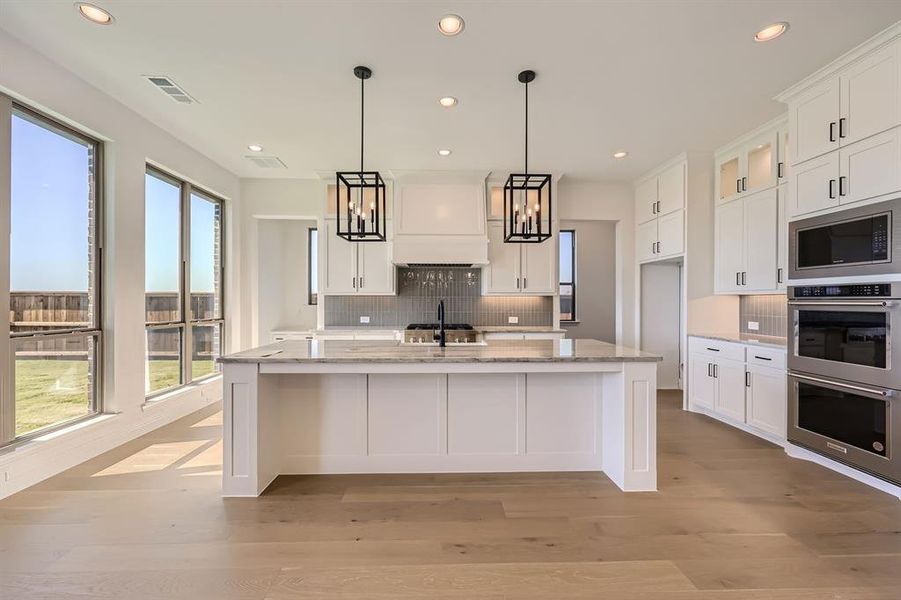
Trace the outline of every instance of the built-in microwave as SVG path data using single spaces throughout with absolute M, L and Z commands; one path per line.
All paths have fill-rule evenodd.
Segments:
M 790 261 L 789 268 L 789 278 L 795 280 L 830 277 L 898 274 L 901 270 L 901 198 L 894 200 L 853 208 L 838 212 L 791 222 L 789 228 Z

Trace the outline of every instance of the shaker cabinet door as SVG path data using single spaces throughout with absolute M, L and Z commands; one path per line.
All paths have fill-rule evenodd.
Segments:
M 839 136 L 842 147 L 895 127 L 901 124 L 901 61 L 898 56 L 901 51 L 901 43 L 897 42 L 875 52 L 844 70 L 840 75 L 841 89 L 841 116 L 843 120 L 840 124 Z
M 654 260 L 657 256 L 656 250 L 658 227 L 658 221 L 654 219 L 650 221 L 639 225 L 636 230 L 636 257 L 639 262 Z
M 557 241 L 555 236 L 543 242 L 534 244 L 521 244 L 521 273 L 522 277 L 521 288 L 524 293 L 531 294 L 554 294 L 556 290 L 555 276 Z
M 504 243 L 504 228 L 503 223 L 491 222 L 488 227 L 489 238 L 488 251 L 489 264 L 482 271 L 484 292 L 490 294 L 505 294 L 518 293 L 520 289 L 520 249 L 521 243 Z
M 745 264 L 746 277 L 743 283 L 743 288 L 748 291 L 775 291 L 777 287 L 778 249 L 778 205 L 777 190 L 773 188 L 747 197 L 743 200 L 744 204 Z
M 835 77 L 809 89 L 789 104 L 789 121 L 791 142 L 789 150 L 794 165 L 822 155 L 837 148 L 839 144 L 838 125 L 840 102 L 839 78 Z
M 321 275 L 320 280 L 324 294 L 336 295 L 357 294 L 357 268 L 356 261 L 357 243 L 350 242 L 336 235 L 336 224 L 334 220 L 328 219 L 324 223 L 323 238 L 321 248 L 325 250 L 321 259 Z

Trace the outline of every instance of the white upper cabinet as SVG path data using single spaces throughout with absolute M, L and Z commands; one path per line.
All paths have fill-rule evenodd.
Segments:
M 508 245 L 522 245 L 521 257 L 522 291 L 528 294 L 554 294 L 556 290 L 556 282 L 557 238 L 553 238 L 541 243 L 513 244 Z
M 846 204 L 893 193 L 901 190 L 901 129 L 896 128 L 867 138 L 857 143 L 848 146 L 839 151 L 839 168 L 838 195 L 840 204 Z
M 336 223 L 334 219 L 325 219 L 323 225 L 323 233 L 320 237 L 320 279 L 323 295 L 394 295 L 396 291 L 396 269 L 391 259 L 392 253 L 392 242 L 350 242 L 336 235 Z M 390 233 L 391 220 L 386 222 Z
M 356 250 L 358 243 L 352 243 L 336 235 L 336 222 L 332 219 L 325 219 L 322 238 L 321 267 L 320 271 L 323 293 L 335 295 L 352 294 L 357 293 L 357 254 Z
M 716 211 L 715 234 L 715 292 L 736 293 L 741 289 L 741 273 L 744 269 L 744 200 L 738 199 L 717 207 Z
M 685 195 L 685 177 L 686 163 L 680 162 L 663 171 L 657 178 L 658 200 L 656 214 L 660 216 L 667 215 L 676 211 L 684 208 L 686 200 Z
M 786 124 L 784 117 L 764 125 L 717 151 L 715 159 L 715 196 L 717 204 L 728 202 L 744 195 L 755 193 L 776 186 L 785 174 L 785 153 L 787 145 Z
M 839 75 L 841 113 L 839 127 L 839 136 L 841 145 L 851 144 L 901 124 L 901 61 L 899 55 L 901 44 L 896 42 L 873 53 L 850 66 Z
M 838 206 L 838 198 L 837 181 L 839 160 L 838 153 L 830 153 L 792 167 L 792 175 L 790 185 L 790 208 L 789 213 L 792 217 L 832 207 Z
M 637 184 L 635 190 L 635 199 L 636 221 L 639 224 L 644 223 L 656 217 L 656 210 L 658 198 L 658 177 L 652 177 Z
M 840 82 L 836 78 L 814 86 L 799 96 L 789 107 L 789 135 L 793 141 L 789 150 L 791 154 L 791 164 L 795 165 L 826 153 L 838 147 L 838 117 L 840 109 Z
M 777 290 L 778 250 L 778 205 L 777 190 L 770 189 L 744 199 L 744 229 L 745 265 L 742 283 L 746 290 L 756 292 Z
M 541 243 L 504 243 L 503 222 L 489 222 L 488 227 L 489 244 L 488 249 L 489 264 L 482 269 L 482 293 L 488 295 L 507 295 L 516 294 L 539 295 L 551 295 L 556 294 L 557 237 L 553 237 Z
M 791 164 L 796 165 L 858 142 L 901 125 L 901 42 L 898 38 L 901 28 L 895 28 L 895 32 L 883 32 L 869 42 L 870 46 L 857 48 L 838 60 L 833 71 L 802 82 L 778 97 L 789 106 L 789 131 L 792 142 L 790 149 Z
M 644 262 L 656 259 L 656 253 L 658 237 L 658 223 L 656 219 L 638 225 L 636 229 L 636 254 L 638 262 Z
M 785 230 L 779 223 L 779 195 L 784 185 L 728 202 L 716 208 L 715 237 L 715 291 L 719 293 L 745 294 L 767 292 L 775 292 L 780 289 L 779 262 L 779 232 Z
M 635 185 L 636 235 L 636 254 L 638 262 L 646 262 L 677 256 L 684 253 L 685 239 L 685 215 L 687 183 L 686 179 L 687 161 L 684 157 L 680 157 L 639 180 Z
M 777 187 L 778 202 L 777 217 L 778 221 L 777 232 L 777 291 L 785 291 L 788 271 L 788 198 L 789 188 L 786 183 Z
M 391 242 L 368 242 L 366 243 L 357 243 L 358 277 L 358 294 L 394 294 L 396 289 L 396 271 L 391 259 Z

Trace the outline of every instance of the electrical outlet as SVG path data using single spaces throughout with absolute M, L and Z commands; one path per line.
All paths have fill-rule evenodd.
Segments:
M 747 325 L 749 330 L 752 331 L 758 331 L 759 329 L 759 322 L 755 321 L 748 321 Z
M 519 321 L 518 316 L 508 316 L 508 324 L 518 324 Z
M 360 316 L 360 323 L 363 324 L 369 324 L 370 322 L 370 317 L 368 316 Z

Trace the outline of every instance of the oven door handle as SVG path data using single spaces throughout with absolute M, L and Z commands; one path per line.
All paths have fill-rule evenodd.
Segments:
M 789 305 L 802 306 L 839 306 L 846 307 L 850 306 L 855 307 L 877 307 L 886 308 L 894 306 L 894 302 L 884 301 L 854 302 L 856 301 L 810 301 L 794 300 L 788 302 Z
M 838 382 L 831 380 L 793 373 L 788 374 L 795 379 L 830 385 L 837 387 L 868 393 L 886 398 L 894 396 L 894 390 L 879 389 Z

